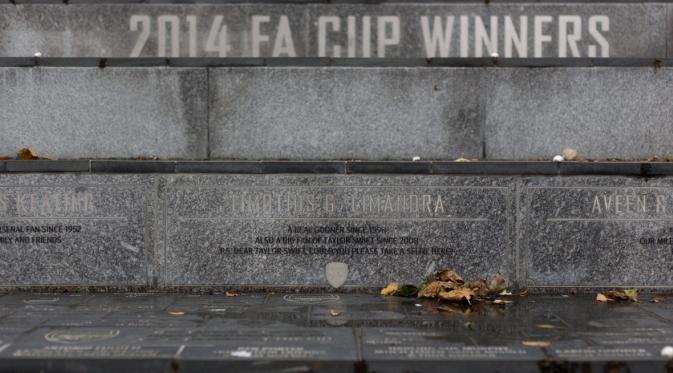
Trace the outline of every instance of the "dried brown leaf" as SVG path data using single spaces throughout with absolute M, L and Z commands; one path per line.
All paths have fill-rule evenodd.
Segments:
M 421 288 L 417 294 L 418 298 L 437 298 L 438 294 L 442 291 L 453 288 L 453 284 L 449 282 L 441 281 L 434 281 L 432 282 L 421 287 Z
M 443 270 L 436 272 L 435 276 L 437 280 L 442 281 L 446 281 L 455 283 L 460 285 L 464 284 L 464 280 L 455 272 L 450 270 Z
M 493 302 L 493 304 L 509 304 L 514 303 L 510 300 L 498 299 L 495 299 Z
M 462 287 L 468 288 L 473 290 L 475 294 L 479 297 L 484 297 L 487 293 L 486 280 L 484 279 L 481 279 L 467 283 Z
M 440 292 L 439 297 L 443 299 L 451 302 L 460 303 L 465 302 L 471 305 L 472 300 L 477 296 L 474 293 L 471 289 L 464 288 L 455 289 L 450 291 Z
M 630 289 L 626 289 L 623 291 L 624 293 L 629 299 L 630 300 L 634 302 L 638 302 L 638 289 L 634 288 Z
M 529 295 L 528 289 L 524 289 L 524 290 L 514 293 L 513 292 L 513 296 L 525 297 Z
M 596 296 L 595 300 L 598 302 L 607 302 L 612 300 L 610 299 L 603 294 L 602 293 L 598 293 Z
M 577 156 L 577 152 L 575 149 L 571 148 L 565 148 L 562 153 L 563 157 L 566 161 L 570 161 L 575 160 Z
M 167 310 L 168 314 L 174 316 L 181 316 L 185 314 L 185 312 L 184 311 L 176 310 Z
M 613 300 L 629 301 L 638 302 L 637 294 L 639 289 L 625 289 L 623 290 L 610 290 L 607 295 L 607 297 Z
M 226 291 L 225 294 L 226 297 L 235 297 L 240 296 L 240 293 L 236 291 Z
M 559 327 L 549 324 L 537 324 L 536 327 L 542 329 L 556 329 Z
M 396 294 L 400 287 L 400 284 L 396 282 L 390 282 L 386 287 L 381 290 L 380 294 L 384 296 L 391 296 Z
M 524 346 L 533 347 L 549 347 L 551 344 L 551 342 L 547 341 L 522 341 L 522 343 Z
M 417 286 L 409 284 L 404 284 L 399 287 L 399 289 L 392 295 L 395 295 L 403 297 L 410 297 L 418 295 L 419 289 Z
M 488 286 L 488 293 L 491 294 L 498 294 L 505 290 L 506 290 L 507 286 L 506 280 L 505 279 L 500 272 L 497 272 L 493 278 L 491 280 Z
M 22 148 L 18 151 L 17 155 L 19 160 L 39 160 L 40 158 L 32 149 L 28 148 Z
M 330 308 L 329 313 L 332 317 L 336 317 L 340 315 L 341 315 L 342 312 L 337 310 L 331 309 Z

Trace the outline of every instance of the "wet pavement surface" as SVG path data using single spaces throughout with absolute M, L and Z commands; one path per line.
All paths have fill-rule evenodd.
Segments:
M 662 348 L 673 344 L 673 297 L 661 297 L 660 303 L 650 303 L 645 295 L 641 303 L 595 303 L 592 296 L 542 296 L 512 297 L 513 303 L 502 305 L 482 303 L 467 307 L 458 306 L 437 310 L 438 301 L 359 294 L 244 294 L 240 296 L 168 294 L 10 294 L 0 296 L 0 372 L 68 371 L 73 372 L 204 372 L 214 371 L 363 372 L 673 372 L 673 363 L 662 356 Z

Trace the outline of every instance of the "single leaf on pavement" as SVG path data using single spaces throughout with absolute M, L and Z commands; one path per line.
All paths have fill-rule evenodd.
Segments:
M 638 289 L 634 288 L 630 289 L 626 289 L 625 288 L 624 293 L 629 299 L 630 300 L 634 302 L 638 302 Z
M 380 294 L 384 296 L 391 296 L 396 294 L 400 287 L 400 284 L 396 282 L 390 282 L 386 287 L 382 289 Z
M 418 292 L 418 298 L 436 298 L 441 291 L 445 291 L 447 289 L 452 289 L 453 287 L 452 283 L 443 281 L 434 281 L 427 284 L 421 287 L 421 288 Z
M 551 342 L 547 341 L 522 341 L 522 343 L 524 346 L 533 347 L 549 347 L 551 344 Z
M 471 305 L 472 300 L 475 296 L 474 292 L 470 289 L 464 288 L 455 289 L 447 292 L 440 292 L 439 297 L 443 299 L 451 302 L 460 303 L 465 302 Z
M 419 288 L 414 285 L 405 284 L 405 285 L 400 286 L 398 290 L 394 295 L 405 297 L 409 297 L 416 296 L 419 290 Z
M 602 293 L 598 293 L 595 299 L 598 302 L 607 302 L 612 300 L 610 299 L 603 294 Z
M 607 297 L 613 300 L 618 300 L 627 301 L 638 302 L 637 294 L 639 289 L 625 289 L 623 290 L 610 290 L 607 295 Z
M 448 270 L 441 270 L 443 271 L 438 271 L 435 275 L 436 279 L 440 281 L 446 281 L 455 283 L 461 285 L 459 284 L 464 284 L 464 281 L 456 272 Z
M 17 155 L 19 160 L 37 160 L 41 158 L 32 150 L 33 149 L 28 148 L 23 148 L 18 151 Z
M 493 278 L 491 280 L 488 286 L 488 293 L 491 294 L 498 294 L 505 290 L 506 290 L 507 286 L 505 278 L 504 278 L 500 272 L 497 272 Z

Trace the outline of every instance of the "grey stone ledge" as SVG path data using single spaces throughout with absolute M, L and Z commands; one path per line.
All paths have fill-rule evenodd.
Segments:
M 90 172 L 90 162 L 87 160 L 73 160 L 67 161 L 53 160 L 23 160 L 11 161 L 5 161 L 6 165 L 4 171 L 12 173 L 11 172 Z
M 278 1 L 272 0 L 0 0 L 0 4 L 4 3 L 21 4 L 128 4 L 210 4 L 240 4 L 244 3 L 259 4 L 378 4 L 385 3 L 389 4 L 404 3 L 408 3 L 410 0 L 282 0 Z M 490 5 L 491 4 L 525 3 L 523 4 L 536 3 L 604 3 L 604 1 L 596 0 L 489 0 Z M 471 3 L 484 3 L 484 0 L 424 0 L 420 3 L 442 4 Z M 609 3 L 671 3 L 673 0 L 613 0 Z
M 0 173 L 35 173 L 58 172 L 83 173 L 211 173 L 234 174 L 369 174 L 406 174 L 465 175 L 555 175 L 562 176 L 585 175 L 603 175 L 652 177 L 673 175 L 673 162 L 557 162 L 535 161 L 471 161 L 467 162 L 449 161 L 388 162 L 374 161 L 219 161 L 215 160 L 201 161 L 163 160 L 49 160 L 24 161 L 19 160 L 0 161 Z
M 317 67 L 321 66 L 342 67 L 473 67 L 529 68 L 562 67 L 662 67 L 673 66 L 673 58 L 636 58 L 632 57 L 596 58 L 461 58 L 325 58 L 318 57 L 274 58 L 241 58 L 237 57 L 209 58 L 205 57 L 185 58 L 140 57 L 134 58 L 64 57 L 0 57 L 0 67 L 97 67 L 101 68 L 116 67 L 275 67 Z

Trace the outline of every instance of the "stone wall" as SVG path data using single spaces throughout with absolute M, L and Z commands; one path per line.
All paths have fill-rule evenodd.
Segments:
M 673 153 L 672 122 L 673 68 L 648 66 L 546 67 L 346 67 L 342 66 L 246 67 L 143 67 L 139 67 L 0 67 L 0 123 L 3 132 L 0 155 L 11 156 L 21 147 L 32 147 L 40 154 L 61 159 L 158 157 L 163 159 L 296 160 L 409 160 L 413 157 L 434 160 L 452 160 L 460 157 L 499 160 L 549 159 L 567 147 L 576 148 L 581 156 L 592 159 L 644 159 Z
M 565 172 L 552 163 L 530 164 L 529 173 L 512 163 L 471 166 L 482 175 L 408 174 L 397 165 L 386 165 L 388 173 L 352 173 L 336 169 L 329 173 L 292 173 L 281 164 L 267 166 L 266 174 L 240 173 L 241 165 L 205 161 L 216 174 L 206 174 L 203 167 L 181 164 L 182 173 L 152 173 L 166 167 L 150 163 L 136 174 L 119 174 L 99 161 L 98 172 L 56 173 L 59 161 L 48 173 L 0 173 L 0 252 L 0 285 L 7 287 L 138 287 L 156 289 L 191 287 L 325 287 L 368 288 L 380 286 L 391 280 L 414 283 L 439 268 L 452 268 L 470 278 L 487 277 L 499 271 L 516 287 L 605 287 L 610 286 L 673 287 L 669 274 L 673 268 L 673 236 L 670 225 L 673 208 L 673 185 L 671 177 L 599 176 L 601 172 L 623 174 L 628 167 L 651 173 L 653 164 L 598 164 Z M 659 172 L 671 175 L 672 168 L 660 163 Z M 488 170 L 495 166 L 501 170 L 500 176 Z M 228 167 L 234 173 L 222 173 Z
M 462 3 L 420 2 L 369 4 L 350 2 L 339 4 L 284 4 L 259 2 L 207 4 L 119 4 L 70 1 L 69 4 L 0 4 L 0 56 L 31 56 L 37 52 L 50 57 L 353 57 L 375 58 L 488 57 L 495 53 L 502 57 L 655 57 L 660 58 L 671 57 L 671 4 L 652 2 L 574 2 L 566 4 L 558 2 L 485 2 L 467 1 Z

